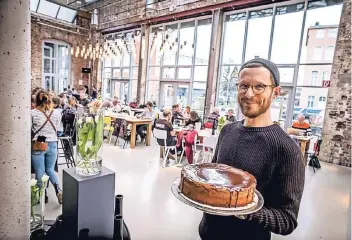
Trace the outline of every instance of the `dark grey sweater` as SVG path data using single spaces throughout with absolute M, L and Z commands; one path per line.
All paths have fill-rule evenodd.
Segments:
M 297 226 L 297 217 L 304 186 L 305 168 L 302 159 L 302 155 L 298 146 L 279 126 L 275 124 L 267 127 L 255 128 L 244 127 L 242 122 L 235 122 L 224 126 L 220 134 L 214 157 L 213 162 L 226 164 L 246 171 L 254 175 L 257 180 L 257 190 L 264 196 L 264 207 L 256 213 L 249 215 L 245 221 L 233 216 L 226 217 L 204 214 L 198 230 L 203 240 L 238 240 L 242 239 L 255 240 L 259 240 L 270 239 L 270 232 L 283 235 L 289 235 Z

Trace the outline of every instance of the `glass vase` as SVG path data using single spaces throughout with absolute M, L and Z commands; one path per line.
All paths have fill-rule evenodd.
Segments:
M 77 153 L 76 157 L 77 161 L 76 168 L 76 173 L 83 176 L 91 176 L 99 174 L 101 172 L 102 164 L 103 142 L 104 120 L 104 111 L 101 109 L 96 109 L 92 108 L 94 109 L 89 109 L 89 112 L 85 113 L 82 117 L 78 119 L 77 124 Z
M 45 195 L 44 191 L 45 187 L 41 189 L 35 186 L 35 188 L 31 187 L 31 201 L 30 222 L 30 226 L 31 232 L 32 232 L 39 229 L 43 229 L 44 225 L 44 220 L 45 200 Z

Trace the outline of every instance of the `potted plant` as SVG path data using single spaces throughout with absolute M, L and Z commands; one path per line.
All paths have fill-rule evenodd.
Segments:
M 77 158 L 76 173 L 80 175 L 87 176 L 97 175 L 101 172 L 102 162 L 102 148 L 103 142 L 104 120 L 104 112 L 101 106 L 101 101 L 96 101 L 91 103 L 89 108 L 89 112 L 84 114 L 77 122 Z
M 31 232 L 37 229 L 40 229 L 44 227 L 44 221 L 45 199 L 45 187 L 48 181 L 49 177 L 50 176 L 44 175 L 41 179 L 42 184 L 41 182 L 40 186 L 37 185 L 37 180 L 35 179 L 31 179 L 30 183 L 31 191 L 31 209 L 30 222 L 30 226 Z

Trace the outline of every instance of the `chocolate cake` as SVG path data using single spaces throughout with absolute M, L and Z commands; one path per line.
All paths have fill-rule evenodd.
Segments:
M 179 188 L 180 192 L 186 197 L 199 203 L 211 206 L 218 207 L 232 208 L 239 207 L 244 207 L 253 202 L 256 185 L 256 180 L 253 175 L 252 175 L 247 172 L 223 164 L 209 163 L 205 163 L 201 164 L 191 164 L 184 167 L 181 172 L 181 178 Z

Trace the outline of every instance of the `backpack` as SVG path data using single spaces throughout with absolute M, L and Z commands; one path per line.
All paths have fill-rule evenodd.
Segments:
M 320 169 L 321 167 L 320 163 L 317 156 L 316 155 L 312 155 L 310 159 L 308 165 L 315 168 Z

